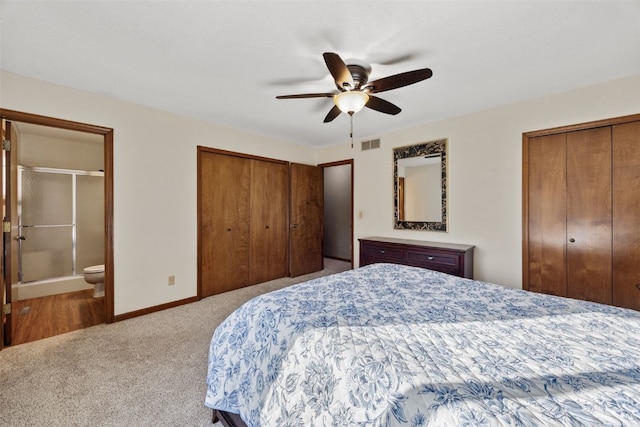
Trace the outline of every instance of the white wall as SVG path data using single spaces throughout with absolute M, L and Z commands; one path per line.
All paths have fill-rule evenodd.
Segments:
M 0 90 L 0 104 L 3 108 L 113 128 L 114 132 L 114 299 L 115 315 L 195 296 L 197 283 L 196 190 L 196 146 L 201 145 L 303 163 L 316 164 L 315 151 L 301 145 L 290 144 L 245 132 L 190 119 L 161 111 L 2 72 Z M 166 278 L 175 274 L 176 285 L 168 287 Z
M 358 237 L 379 236 L 472 244 L 476 245 L 474 267 L 476 279 L 517 287 L 522 287 L 522 154 L 522 133 L 531 131 L 640 113 L 640 75 L 626 78 L 565 93 L 549 96 L 421 126 L 380 135 L 381 149 L 360 152 L 357 142 L 351 150 L 350 142 L 322 149 L 319 155 L 319 162 L 329 162 L 354 157 L 355 189 L 354 211 L 355 261 L 359 259 Z M 392 148 L 434 140 L 448 137 L 449 232 L 430 232 L 393 229 Z M 358 219 L 358 211 L 364 211 L 364 218 Z M 366 110 L 358 114 L 377 114 Z
M 353 158 L 355 179 L 354 222 L 356 266 L 359 255 L 357 238 L 372 235 L 475 244 L 475 278 L 517 287 L 521 287 L 521 149 L 523 132 L 632 114 L 640 113 L 640 75 L 582 89 L 381 135 L 381 148 L 362 152 L 346 143 L 318 150 L 182 117 L 177 115 L 2 72 L 0 88 L 0 105 L 4 108 L 114 128 L 114 207 L 115 315 L 195 296 L 196 289 L 196 146 L 200 145 L 304 163 L 315 164 Z M 449 233 L 393 230 L 392 148 L 441 138 L 449 138 Z M 176 275 L 176 285 L 167 287 L 168 275 Z M 367 110 L 358 114 L 380 114 Z M 358 218 L 358 211 L 364 211 L 364 218 Z
M 83 140 L 77 140 L 22 133 L 20 143 L 19 164 L 23 166 L 36 167 L 47 167 L 61 169 L 70 169 L 90 171 L 104 170 L 103 141 L 102 135 L 86 134 L 91 136 Z

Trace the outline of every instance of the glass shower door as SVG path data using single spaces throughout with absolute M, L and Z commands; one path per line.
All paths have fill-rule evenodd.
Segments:
M 74 175 L 22 169 L 19 182 L 21 198 L 19 205 L 19 281 L 23 283 L 73 275 L 75 271 L 74 259 L 75 217 L 73 198 L 74 192 Z

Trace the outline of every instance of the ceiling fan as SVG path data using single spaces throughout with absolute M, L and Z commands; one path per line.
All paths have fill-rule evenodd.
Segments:
M 371 94 L 387 91 L 416 83 L 431 77 L 433 73 L 431 69 L 427 68 L 410 71 L 393 75 L 370 82 L 367 82 L 371 68 L 368 64 L 357 60 L 350 60 L 347 65 L 338 54 L 326 51 L 323 55 L 326 65 L 335 81 L 338 92 L 300 94 L 276 96 L 277 99 L 316 98 L 322 97 L 333 98 L 335 105 L 325 117 L 324 122 L 331 122 L 343 111 L 351 116 L 365 107 L 387 114 L 396 115 L 401 111 L 400 107 Z

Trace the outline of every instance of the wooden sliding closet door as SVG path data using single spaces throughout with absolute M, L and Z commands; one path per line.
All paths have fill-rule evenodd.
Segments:
M 613 304 L 619 306 L 640 310 L 640 139 L 640 122 L 637 121 L 613 126 L 613 186 L 614 190 L 613 199 L 613 277 L 614 285 L 613 292 Z
M 531 138 L 528 145 L 528 273 L 524 281 L 525 288 L 534 291 L 609 304 L 612 304 L 612 246 L 611 241 L 612 225 L 611 154 L 611 127 L 603 127 Z
M 251 156 L 244 154 L 198 147 L 198 215 L 199 297 L 204 297 L 287 276 L 288 266 L 288 162 Z
M 525 288 L 538 292 L 561 296 L 566 296 L 566 165 L 566 134 L 559 134 L 531 138 L 527 150 L 528 161 L 525 167 L 528 171 L 528 266 L 524 279 Z
M 567 260 L 567 296 L 574 298 L 608 304 L 612 304 L 612 203 L 611 170 L 611 127 L 597 128 L 567 133 L 567 237 L 568 241 Z
M 251 178 L 250 201 L 251 210 L 250 223 L 251 236 L 250 243 L 250 283 L 255 284 L 287 276 L 288 200 L 288 168 L 286 163 L 274 163 L 265 161 L 251 160 Z
M 200 264 L 201 271 L 200 280 L 202 297 L 209 296 L 248 285 L 249 280 L 249 217 L 250 163 L 247 159 L 204 151 L 200 151 L 200 231 Z
M 640 310 L 640 114 L 594 122 L 533 132 L 523 134 L 523 289 L 620 306 Z

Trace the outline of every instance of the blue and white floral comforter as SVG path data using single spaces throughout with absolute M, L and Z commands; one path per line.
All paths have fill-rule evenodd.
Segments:
M 206 401 L 208 407 L 240 414 L 248 426 L 552 426 L 640 425 L 640 312 L 507 288 L 417 268 L 386 264 L 377 264 L 299 284 L 254 298 L 238 309 L 215 330 L 210 347 Z

